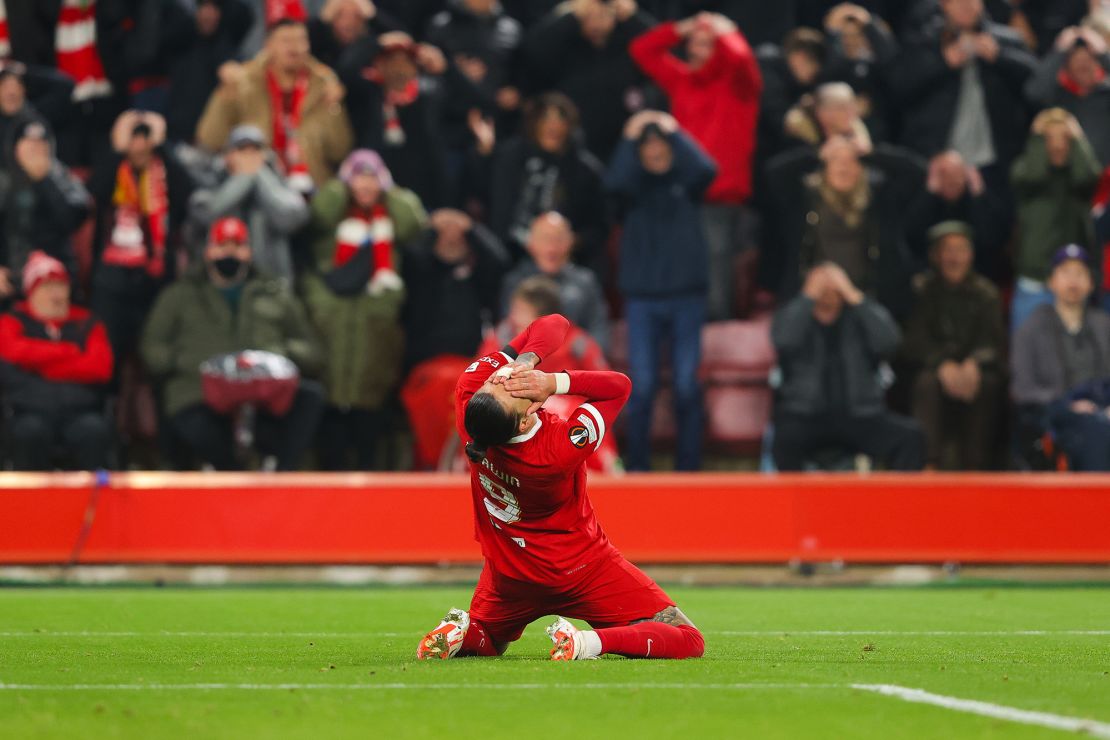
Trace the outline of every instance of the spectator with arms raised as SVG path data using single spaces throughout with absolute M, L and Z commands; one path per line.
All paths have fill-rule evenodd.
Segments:
M 756 59 L 743 35 L 732 22 L 722 15 L 703 13 L 676 23 L 664 23 L 636 39 L 629 51 L 643 70 L 667 92 L 676 121 L 705 149 L 718 166 L 718 175 L 706 192 L 703 222 L 709 248 L 709 318 L 723 319 L 731 317 L 733 294 L 733 257 L 741 234 L 751 229 L 750 218 L 743 206 L 752 193 L 752 166 L 762 80 Z M 678 59 L 670 50 L 681 42 L 685 47 L 686 61 Z

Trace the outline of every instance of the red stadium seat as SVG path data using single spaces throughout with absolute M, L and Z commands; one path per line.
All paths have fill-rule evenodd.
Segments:
M 711 384 L 764 384 L 776 360 L 774 349 L 770 337 L 770 315 L 747 321 L 730 321 L 707 324 L 703 329 L 701 375 L 703 382 Z
M 706 389 L 705 400 L 707 413 L 706 426 L 706 438 L 707 446 L 718 451 L 736 454 L 754 455 L 759 453 L 764 431 L 770 419 L 772 404 L 772 390 L 765 386 L 715 386 Z

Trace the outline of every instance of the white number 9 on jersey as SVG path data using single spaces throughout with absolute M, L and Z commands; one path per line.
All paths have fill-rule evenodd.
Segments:
M 521 511 L 518 500 L 512 492 L 489 478 L 485 474 L 479 473 L 479 482 L 488 495 L 483 500 L 486 509 L 491 516 L 505 523 L 511 523 L 521 520 Z

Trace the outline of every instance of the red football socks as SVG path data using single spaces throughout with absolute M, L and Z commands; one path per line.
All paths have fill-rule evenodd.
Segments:
M 610 653 L 632 658 L 661 658 L 680 659 L 701 657 L 704 652 L 704 639 L 697 629 L 688 625 L 672 625 L 656 622 L 644 622 L 633 625 L 595 630 L 601 641 L 603 654 Z
M 482 624 L 472 620 L 468 629 L 457 657 L 466 657 L 473 656 L 486 657 L 499 655 L 496 645 L 490 637 Z

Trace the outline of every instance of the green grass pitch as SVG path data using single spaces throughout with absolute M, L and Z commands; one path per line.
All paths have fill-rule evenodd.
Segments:
M 467 588 L 407 588 L 99 589 L 16 588 L 0 590 L 0 738 L 392 738 L 679 738 L 989 738 L 1064 737 L 1069 731 L 1028 723 L 1049 714 L 1087 737 L 1110 737 L 1110 588 L 1027 587 L 803 589 L 673 588 L 669 592 L 707 635 L 707 657 L 694 661 L 635 661 L 612 657 L 572 664 L 547 661 L 548 641 L 538 621 L 503 658 L 415 662 L 416 641 L 450 606 L 467 606 Z M 858 686 L 890 685 L 922 690 L 942 704 L 913 702 Z M 960 700 L 974 700 L 1003 716 L 985 716 L 960 709 Z

